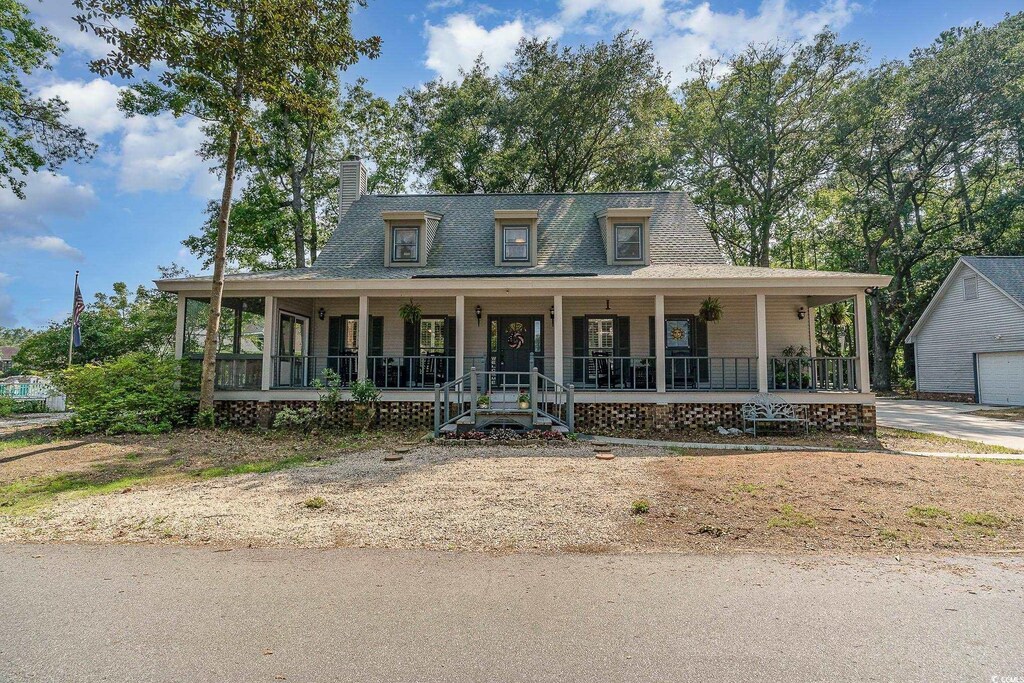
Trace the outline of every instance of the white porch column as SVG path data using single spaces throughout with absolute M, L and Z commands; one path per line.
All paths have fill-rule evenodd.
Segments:
M 807 310 L 809 338 L 809 346 L 808 353 L 810 358 L 815 358 L 817 355 L 816 332 L 816 307 L 808 307 Z
M 665 326 L 665 302 L 664 295 L 658 293 L 655 298 L 655 348 L 656 370 L 656 389 L 658 393 L 666 393 L 667 376 Z
M 554 315 L 553 320 L 553 378 L 556 383 L 563 384 L 564 372 L 564 346 L 563 299 L 562 295 L 555 295 L 553 298 Z
M 175 358 L 180 360 L 183 356 L 184 340 L 185 332 L 184 327 L 185 323 L 186 303 L 186 297 L 184 293 L 179 293 L 177 303 L 177 312 L 174 348 Z
M 870 373 L 868 343 L 866 297 L 862 290 L 855 295 L 855 314 L 856 350 L 858 361 L 858 369 L 857 373 L 858 389 L 862 394 L 871 392 L 870 381 Z
M 756 326 L 757 372 L 758 393 L 764 393 L 768 392 L 768 368 L 767 345 L 766 314 L 766 297 L 762 292 L 756 295 Z
M 274 336 L 276 325 L 275 297 L 271 296 L 265 297 L 263 343 L 262 374 L 262 390 L 268 390 L 272 387 L 273 372 Z
M 456 295 L 455 307 L 456 324 L 455 333 L 455 377 L 462 377 L 465 371 L 465 295 Z
M 359 298 L 357 333 L 357 380 L 363 380 L 367 379 L 368 369 L 369 312 L 368 309 L 368 296 L 362 294 Z

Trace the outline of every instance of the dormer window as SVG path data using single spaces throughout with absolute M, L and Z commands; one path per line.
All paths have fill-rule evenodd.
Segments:
M 643 223 L 614 223 L 615 259 L 619 261 L 638 261 L 643 259 Z
M 392 228 L 392 242 L 393 248 L 392 261 L 396 263 L 405 262 L 417 262 L 419 257 L 420 228 L 416 226 L 396 226 Z
M 538 211 L 533 209 L 494 210 L 495 230 L 495 266 L 526 267 L 536 265 L 537 255 Z
M 423 267 L 427 264 L 433 240 L 443 215 L 425 211 L 385 211 L 381 213 L 384 223 L 384 266 L 389 267 Z
M 611 207 L 596 214 L 605 250 L 608 265 L 641 265 L 650 263 L 650 219 L 654 209 L 647 207 Z
M 526 225 L 504 225 L 502 238 L 503 242 L 503 260 L 507 262 L 528 262 L 530 259 L 530 228 Z

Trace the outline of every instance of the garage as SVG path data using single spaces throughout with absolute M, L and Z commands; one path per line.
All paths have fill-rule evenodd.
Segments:
M 1013 352 L 979 353 L 977 357 L 978 382 L 979 398 L 982 403 L 1000 405 L 1024 405 L 1024 350 Z

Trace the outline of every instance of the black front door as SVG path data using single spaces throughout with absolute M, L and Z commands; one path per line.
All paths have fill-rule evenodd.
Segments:
M 519 373 L 515 375 L 505 375 L 498 380 L 507 385 L 525 386 L 529 384 L 530 362 L 538 347 L 536 316 L 502 316 L 498 318 L 496 345 L 496 371 L 507 373 Z

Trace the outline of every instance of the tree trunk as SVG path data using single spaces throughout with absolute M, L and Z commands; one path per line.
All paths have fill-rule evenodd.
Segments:
M 295 263 L 297 268 L 306 268 L 305 256 L 306 252 L 304 232 L 304 216 L 302 192 L 302 180 L 297 169 L 293 167 L 290 174 L 291 188 L 291 202 L 294 218 Z
M 883 324 L 881 307 L 876 295 L 870 298 L 870 309 L 873 354 L 872 363 L 872 377 L 875 390 L 884 391 L 891 391 L 891 355 L 888 343 L 883 334 Z
M 217 351 L 219 346 L 219 337 L 228 230 L 235 177 L 235 170 L 239 141 L 239 129 L 238 124 L 231 126 L 225 168 L 225 177 L 219 214 L 210 305 L 210 315 L 207 327 L 204 348 L 200 394 L 199 409 L 201 416 L 212 415 L 214 404 L 214 395 Z
M 318 232 L 318 228 L 316 212 L 316 204 L 315 199 L 311 202 L 310 211 L 310 222 L 311 228 L 309 249 L 310 253 L 310 265 L 314 264 L 317 258 L 319 245 Z

